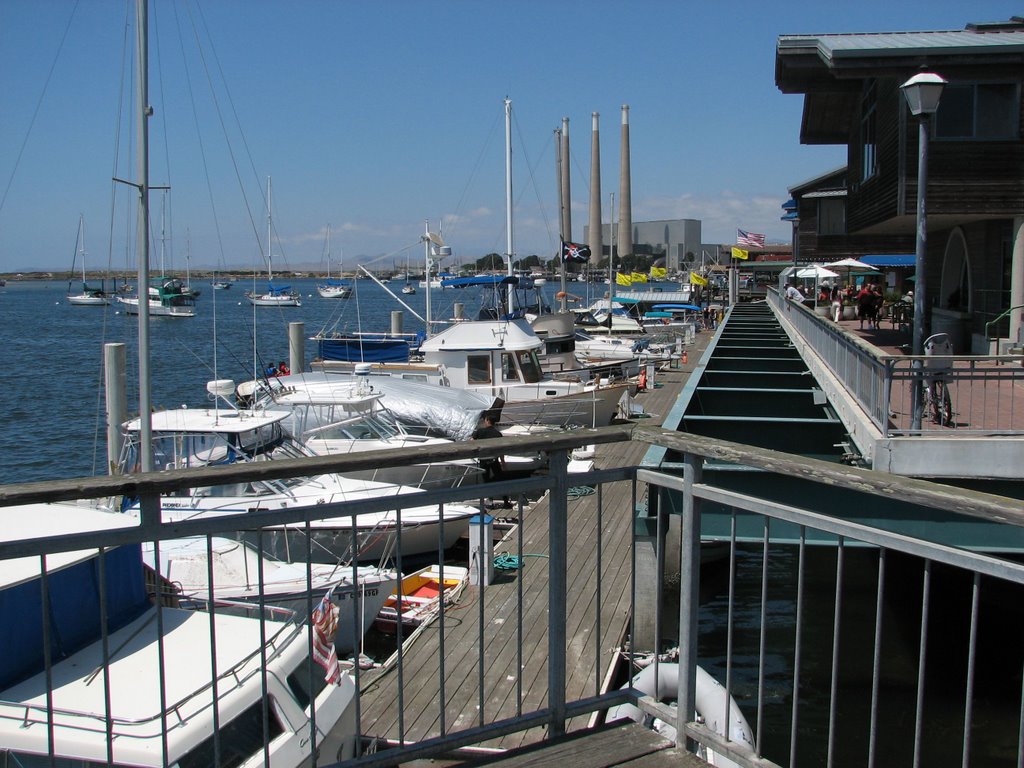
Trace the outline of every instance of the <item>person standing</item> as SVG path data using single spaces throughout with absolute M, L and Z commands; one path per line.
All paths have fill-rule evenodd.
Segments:
M 500 455 L 496 457 L 483 458 L 479 460 L 480 465 L 484 472 L 484 483 L 500 481 L 503 477 L 504 469 L 504 457 Z M 482 418 L 482 424 L 474 432 L 471 439 L 475 440 L 500 438 L 504 435 L 496 428 L 494 415 L 487 413 Z M 505 495 L 503 499 L 503 506 L 508 509 L 512 506 L 509 496 Z

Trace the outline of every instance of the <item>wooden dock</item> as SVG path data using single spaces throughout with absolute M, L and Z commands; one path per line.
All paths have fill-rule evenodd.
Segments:
M 494 551 L 517 555 L 521 535 L 522 555 L 519 570 L 496 570 L 494 582 L 484 588 L 468 586 L 458 603 L 404 646 L 401 673 L 404 696 L 399 704 L 399 669 L 362 671 L 360 678 L 363 735 L 394 741 L 414 742 L 486 724 L 547 706 L 548 590 L 548 497 L 523 508 L 520 531 L 513 527 Z M 631 482 L 605 483 L 600 496 L 600 514 L 597 494 L 585 495 L 589 488 L 573 489 L 568 506 L 568 561 L 566 698 L 570 701 L 598 694 L 616 650 L 625 638 L 631 598 L 631 543 L 634 502 Z M 705 331 L 688 349 L 689 363 L 657 374 L 654 387 L 635 398 L 649 416 L 642 423 L 658 425 L 671 408 L 712 335 Z M 648 447 L 642 444 L 627 442 L 600 446 L 594 465 L 598 469 L 636 465 Z M 546 728 L 538 727 L 499 738 L 480 746 L 514 749 L 540 741 L 546 734 Z M 600 620 L 596 619 L 597 524 L 602 526 Z M 568 730 L 586 726 L 587 718 L 576 718 Z M 444 639 L 443 675 L 440 657 L 442 626 Z M 443 685 L 444 723 L 439 717 Z M 517 515 L 515 509 L 491 513 Z

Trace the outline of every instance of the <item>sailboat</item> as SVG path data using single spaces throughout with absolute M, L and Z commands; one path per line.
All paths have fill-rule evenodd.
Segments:
M 296 768 L 317 763 L 317 755 L 344 760 L 353 756 L 358 737 L 355 683 L 348 674 L 331 674 L 326 686 L 303 690 L 293 680 L 313 679 L 305 666 L 312 662 L 311 635 L 291 617 L 284 619 L 253 618 L 155 605 L 145 586 L 140 544 L 131 543 L 46 557 L 9 558 L 0 563 L 0 619 L 3 627 L 18 627 L 16 646 L 6 638 L 0 672 L 0 746 L 4 764 L 179 766 L 212 764 L 211 754 L 224 754 L 223 764 L 261 764 L 268 754 L 277 768 Z M 129 517 L 64 503 L 8 508 L 0 540 L 30 542 L 53 535 L 72 535 L 133 526 Z M 149 220 L 148 137 L 147 0 L 137 0 L 139 147 L 138 251 L 139 287 L 149 284 Z M 139 302 L 139 407 L 145 435 L 149 436 L 149 301 Z M 139 467 L 148 472 L 153 466 L 151 446 L 147 445 Z M 46 621 L 30 621 L 33 602 Z
M 161 222 L 161 277 L 150 281 L 147 291 L 149 316 L 188 318 L 195 316 L 194 303 L 194 296 L 186 290 L 186 286 L 180 278 L 166 276 L 164 256 L 165 238 L 164 217 L 162 213 Z M 128 315 L 140 315 L 141 282 L 138 296 L 130 297 L 118 297 Z
M 186 263 L 186 275 L 182 290 L 184 294 L 194 299 L 200 295 L 201 289 L 192 286 L 190 277 L 191 244 L 190 233 L 187 236 Z
M 325 280 L 317 285 L 317 289 L 320 296 L 324 298 L 350 298 L 352 290 L 350 282 L 340 278 L 341 272 L 341 267 L 339 262 L 339 279 L 332 279 L 330 276 L 330 238 L 331 232 L 330 225 L 328 225 L 326 246 L 327 258 L 327 274 Z
M 84 235 L 84 216 L 80 216 L 80 220 L 76 242 L 75 254 L 81 254 L 82 267 L 81 292 L 76 294 L 71 294 L 71 285 L 69 281 L 69 291 L 67 298 L 68 304 L 79 306 L 104 306 L 110 303 L 105 291 L 101 288 L 90 287 L 87 283 L 86 278 Z M 73 257 L 72 271 L 74 271 L 75 256 Z
M 271 180 L 268 176 L 267 195 L 267 215 L 268 227 L 267 250 L 268 281 L 266 291 L 262 292 L 254 290 L 244 293 L 253 306 L 289 307 L 301 307 L 301 301 L 298 293 L 290 290 L 290 286 L 275 286 L 273 282 L 272 263 L 272 230 Z
M 412 295 L 416 293 L 416 287 L 410 282 L 409 273 L 409 263 L 407 258 L 407 262 L 405 276 L 405 283 L 401 290 L 401 294 Z

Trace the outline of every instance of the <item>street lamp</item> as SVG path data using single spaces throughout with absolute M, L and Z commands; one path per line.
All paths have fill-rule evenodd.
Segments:
M 928 168 L 927 162 L 930 118 L 936 113 L 943 88 L 947 81 L 935 73 L 918 73 L 900 86 L 912 114 L 918 118 L 919 124 L 915 270 L 914 312 L 912 346 L 912 355 L 919 356 L 923 354 L 926 280 L 925 275 L 925 260 L 927 237 L 927 225 L 926 208 Z M 922 376 L 923 368 L 921 360 L 917 360 L 914 364 L 917 374 L 914 379 L 912 429 L 919 432 L 921 426 L 923 406 Z

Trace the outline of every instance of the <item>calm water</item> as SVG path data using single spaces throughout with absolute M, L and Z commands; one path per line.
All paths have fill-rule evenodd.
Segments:
M 116 303 L 105 308 L 70 306 L 65 300 L 67 283 L 51 281 L 10 282 L 0 290 L 0 307 L 5 321 L 0 326 L 0 348 L 5 349 L 9 373 L 3 378 L 8 388 L 12 435 L 0 448 L 0 484 L 92 475 L 106 471 L 104 398 L 103 391 L 103 344 L 118 342 L 127 344 L 129 411 L 138 411 L 137 318 L 125 315 Z M 315 279 L 290 280 L 303 297 L 302 308 L 253 308 L 242 294 L 251 284 L 240 280 L 228 291 L 214 291 L 206 281 L 194 283 L 202 290 L 194 318 L 152 318 L 150 332 L 152 401 L 155 408 L 206 405 L 206 382 L 215 378 L 231 378 L 238 382 L 253 378 L 253 371 L 288 358 L 288 327 L 291 322 L 303 322 L 306 339 L 322 330 L 389 330 L 392 311 L 403 308 L 378 285 L 367 279 L 355 281 L 357 287 L 350 300 L 322 299 L 315 291 Z M 448 289 L 431 294 L 433 317 L 451 318 L 455 301 L 464 302 L 467 312 L 477 306 L 478 293 Z M 416 295 L 400 297 L 421 315 L 425 315 L 425 289 L 419 288 Z M 405 310 L 403 328 L 411 333 L 423 329 L 423 323 Z M 316 355 L 315 343 L 306 341 L 306 362 Z M 550 297 L 558 288 L 554 282 L 544 287 Z

